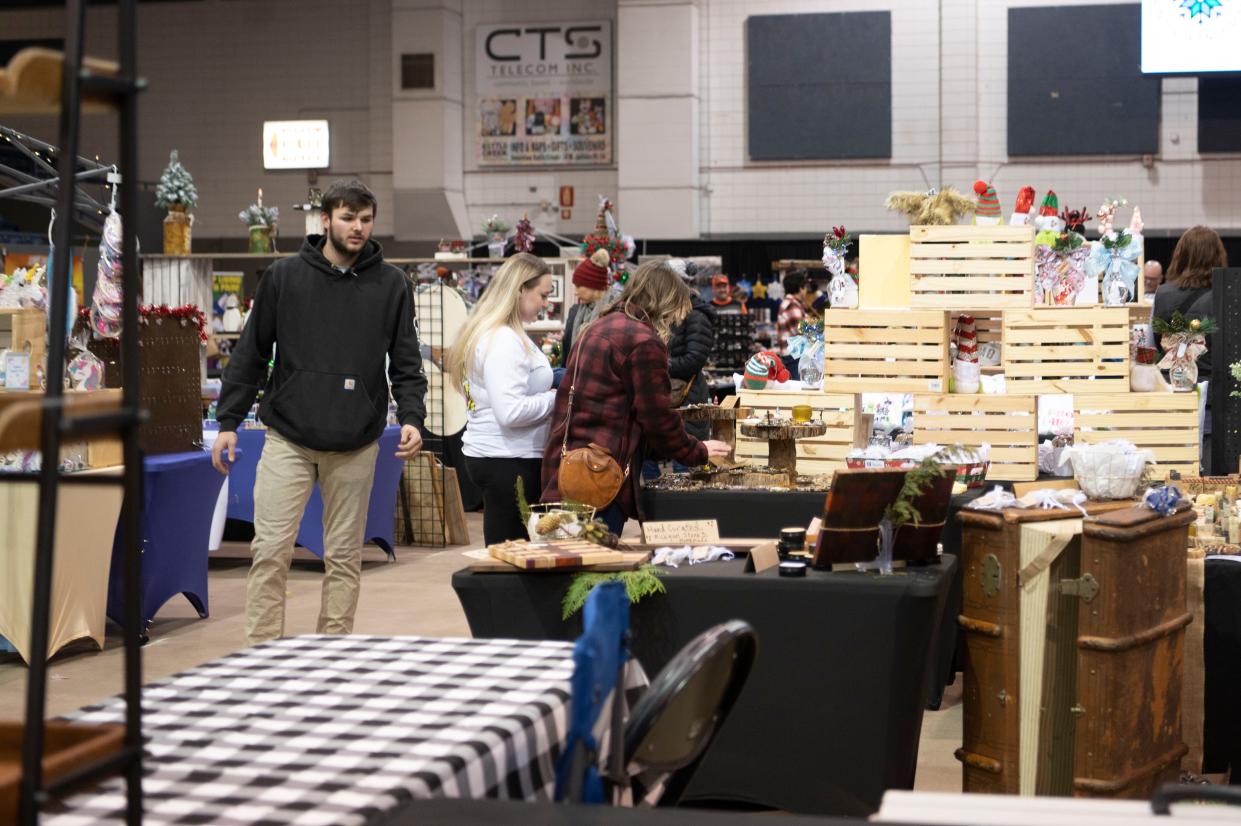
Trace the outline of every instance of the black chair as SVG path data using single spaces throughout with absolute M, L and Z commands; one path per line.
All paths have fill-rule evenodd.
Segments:
M 1226 786 L 1199 784 L 1189 784 L 1167 783 L 1158 788 L 1152 798 L 1152 812 L 1157 815 L 1170 815 L 1172 804 L 1184 802 L 1202 804 L 1227 805 L 1241 808 L 1241 790 L 1234 786 Z
M 662 780 L 663 790 L 655 804 L 661 807 L 676 805 L 709 745 L 741 693 L 757 653 L 757 636 L 747 622 L 732 620 L 705 631 L 685 646 L 660 672 L 634 707 L 625 728 L 624 743 L 625 767 L 637 773 L 634 779 L 634 799 L 637 804 Z

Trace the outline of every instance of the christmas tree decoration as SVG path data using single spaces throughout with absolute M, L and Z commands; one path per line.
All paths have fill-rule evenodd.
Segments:
M 535 241 L 535 232 L 531 222 L 527 214 L 523 214 L 522 218 L 517 223 L 513 239 L 515 251 L 528 253 L 532 252 Z
M 1141 235 L 1144 225 L 1141 213 L 1139 207 L 1135 205 L 1128 228 L 1131 235 Z
M 585 257 L 591 258 L 596 251 L 602 249 L 608 253 L 610 270 L 616 283 L 624 285 L 628 280 L 628 273 L 624 267 L 624 262 L 630 253 L 626 248 L 626 243 L 617 230 L 616 225 L 611 213 L 613 206 L 610 200 L 601 196 L 595 227 L 583 240 L 580 249 Z
M 279 215 L 278 207 L 267 207 L 263 205 L 262 189 L 258 188 L 256 202 L 239 212 L 239 219 L 249 228 L 249 252 L 262 254 L 275 252 L 275 240 Z
M 909 218 L 911 225 L 954 225 L 961 218 L 975 210 L 975 202 L 949 186 L 939 190 L 933 188 L 925 192 L 907 191 L 897 191 L 889 194 L 886 203 L 887 210 L 905 213 Z
M 179 160 L 178 151 L 174 148 L 170 153 L 169 164 L 162 173 L 156 188 L 156 205 L 169 210 L 163 225 L 163 246 L 165 255 L 190 255 L 193 217 L 188 211 L 197 205 L 198 193 L 191 176 Z
M 1010 225 L 1019 226 L 1029 225 L 1035 213 L 1034 203 L 1035 191 L 1032 186 L 1023 186 L 1019 191 L 1015 204 L 1014 211 L 1011 215 L 1009 221 Z
M 843 225 L 834 227 L 824 238 L 822 259 L 826 269 L 831 275 L 828 285 L 828 295 L 831 307 L 838 308 L 856 308 L 858 304 L 858 285 L 846 271 L 846 257 L 851 238 Z
M 1003 223 L 999 199 L 995 188 L 987 182 L 982 180 L 977 180 L 974 184 L 974 190 L 978 197 L 975 212 L 974 224 L 981 226 L 995 226 Z

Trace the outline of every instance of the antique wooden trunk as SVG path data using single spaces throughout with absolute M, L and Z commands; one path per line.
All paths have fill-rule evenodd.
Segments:
M 1175 777 L 1185 747 L 1181 739 L 1181 676 L 1184 630 L 1190 619 L 1185 602 L 1185 549 L 1192 510 L 1164 518 L 1126 502 L 1087 505 L 1088 516 L 1066 511 L 1009 510 L 1002 513 L 962 512 L 963 613 L 958 619 L 965 633 L 963 746 L 956 754 L 963 764 L 963 789 L 968 792 L 1039 794 L 1147 798 L 1159 783 Z

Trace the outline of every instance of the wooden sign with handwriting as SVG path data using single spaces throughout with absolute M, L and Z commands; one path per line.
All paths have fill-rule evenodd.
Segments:
M 715 543 L 720 541 L 718 525 L 716 520 L 655 521 L 642 523 L 644 542 L 650 545 L 686 544 L 697 545 Z

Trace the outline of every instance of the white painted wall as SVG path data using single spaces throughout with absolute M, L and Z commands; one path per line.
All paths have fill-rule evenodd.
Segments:
M 1140 205 L 1150 231 L 1175 230 L 1198 223 L 1241 231 L 1241 159 L 1198 157 L 1196 79 L 1164 79 L 1160 150 L 1150 171 L 1135 158 L 1010 163 L 1005 152 L 1007 11 L 1010 6 L 1086 4 L 1126 0 L 698 0 L 444 0 L 460 17 L 461 49 L 446 47 L 436 71 L 462 100 L 460 123 L 429 122 L 413 96 L 404 107 L 393 72 L 398 53 L 411 50 L 396 25 L 403 9 L 437 6 L 429 0 L 208 0 L 195 3 L 142 4 L 140 11 L 140 69 L 151 85 L 141 102 L 141 179 L 153 182 L 175 146 L 202 194 L 194 233 L 199 237 L 242 236 L 236 214 L 262 185 L 266 201 L 286 209 L 306 196 L 305 172 L 263 172 L 259 146 L 262 120 L 326 116 L 333 129 L 332 168 L 320 180 L 357 173 L 381 198 L 377 233 L 393 235 L 393 169 L 420 169 L 393 154 L 433 151 L 445 160 L 444 174 L 432 182 L 462 181 L 465 229 L 475 231 L 483 218 L 497 211 L 514 221 L 525 210 L 539 226 L 577 237 L 592 225 L 596 195 L 615 197 L 622 231 L 630 208 L 633 225 L 654 236 L 662 228 L 696 228 L 701 236 L 816 236 L 834 222 L 865 231 L 900 231 L 906 222 L 882 207 L 888 191 L 949 183 L 967 192 L 976 176 L 992 178 L 1007 213 L 1019 187 L 1055 188 L 1063 204 L 1096 206 L 1104 196 L 1121 195 Z M 746 156 L 744 19 L 755 14 L 885 9 L 893 11 L 893 158 L 883 163 L 750 164 Z M 479 168 L 474 158 L 473 66 L 475 29 L 479 24 L 608 18 L 617 33 L 614 93 L 619 127 L 611 166 L 502 171 Z M 0 12 L 0 38 L 60 37 L 64 12 L 54 8 Z M 114 55 L 114 7 L 89 7 L 88 52 Z M 114 120 L 91 116 L 84 133 L 83 154 L 115 157 Z M 556 205 L 559 186 L 575 186 L 577 205 L 569 222 L 537 208 L 541 200 Z M 5 124 L 55 142 L 56 119 L 7 117 Z M 402 139 L 426 130 L 462 144 L 462 152 Z M 698 109 L 696 129 L 678 112 L 677 98 Z M 669 178 L 673 196 L 649 197 L 661 176 Z M 651 96 L 660 78 L 667 78 L 669 93 Z M 452 119 L 452 104 L 429 116 Z M 287 214 L 284 226 L 300 225 L 300 216 Z

